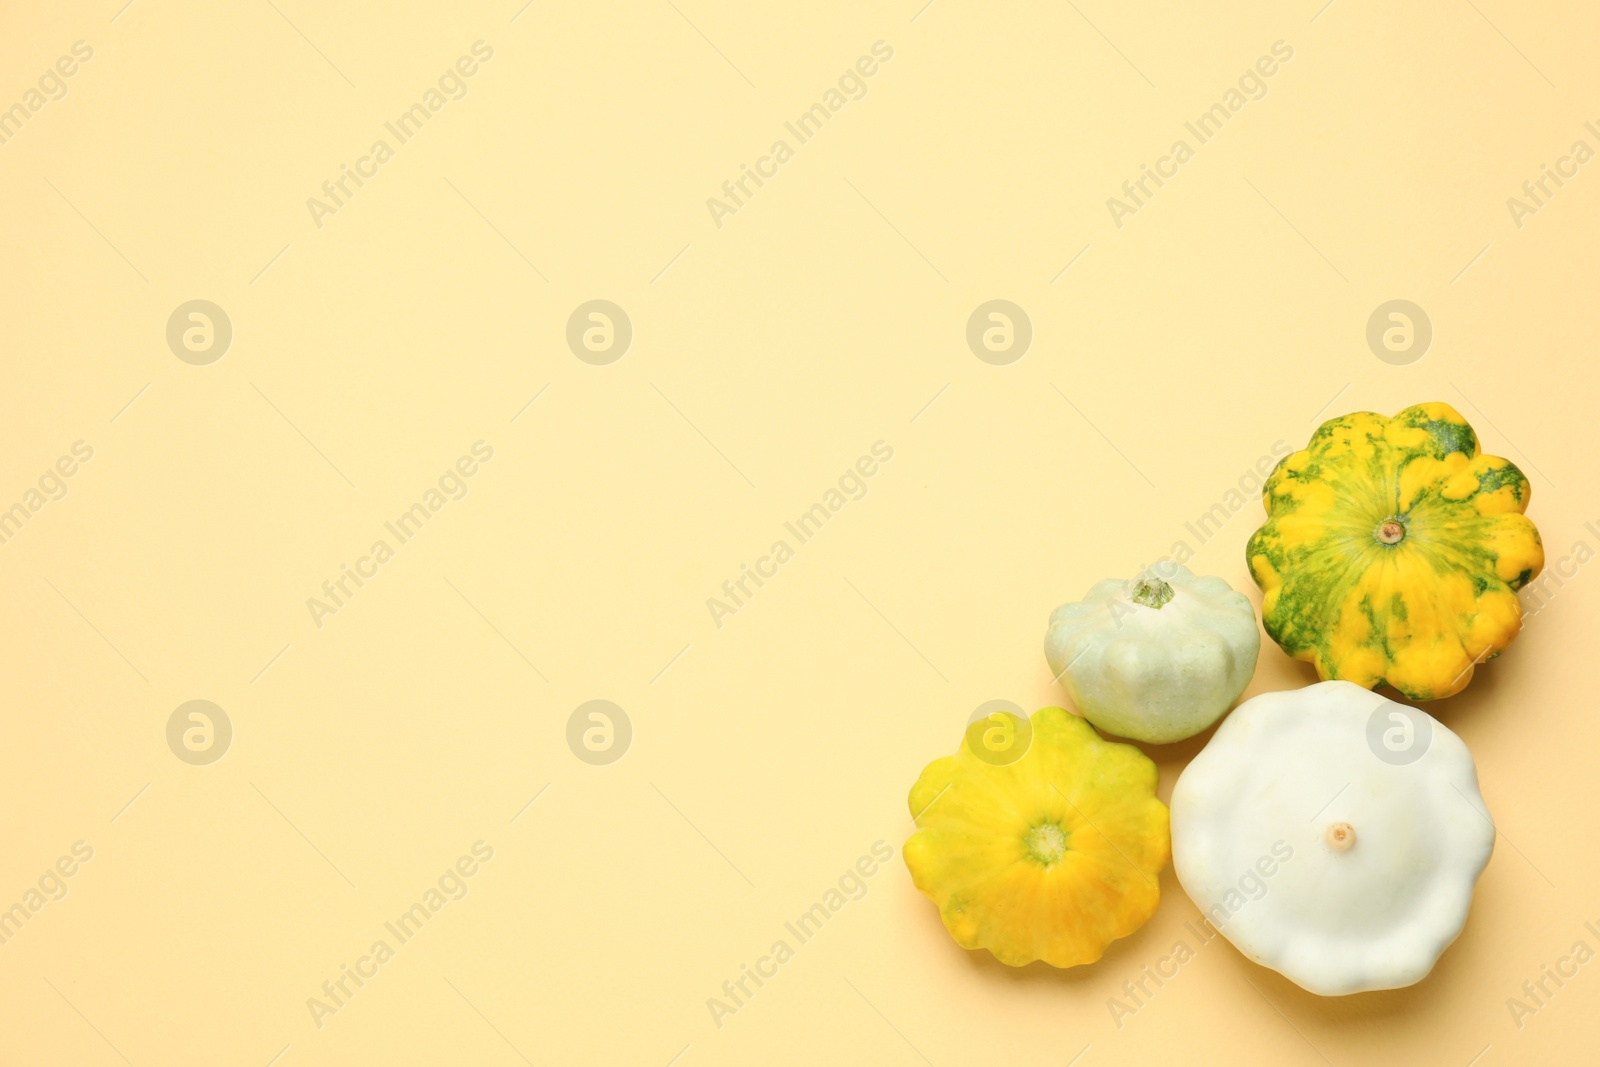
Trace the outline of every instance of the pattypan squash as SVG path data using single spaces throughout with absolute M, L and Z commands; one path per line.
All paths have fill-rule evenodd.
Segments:
M 966 949 L 986 948 L 1005 965 L 1022 966 L 1039 959 L 1063 968 L 1097 961 L 1112 940 L 1132 933 L 1151 917 L 1159 901 L 1158 876 L 1170 856 L 1168 811 L 1155 795 L 1158 768 L 1134 746 L 1102 740 L 1087 722 L 1061 708 L 1048 707 L 1025 720 L 1005 712 L 1005 729 L 975 723 L 955 754 L 929 763 L 910 792 L 909 803 L 917 827 L 902 853 L 917 888 L 934 901 L 949 932 Z M 999 759 L 979 739 L 997 733 L 1026 748 Z
M 1431 716 L 1343 681 L 1327 681 L 1294 691 L 1261 694 L 1238 706 L 1179 777 L 1171 797 L 1172 858 L 1180 883 L 1208 920 L 1249 959 L 1280 972 L 1310 992 L 1328 996 L 1407 986 L 1423 979 L 1463 928 L 1477 879 L 1490 858 L 1496 834 L 1480 793 L 1473 759 L 1462 740 Z
M 1370 689 L 1386 683 L 1414 701 L 1452 696 L 1468 684 L 1477 665 L 1508 647 L 1521 627 L 1521 609 L 1515 592 L 1539 573 L 1545 559 L 1538 531 L 1524 513 L 1531 493 L 1527 478 L 1510 460 L 1481 454 L 1473 428 L 1447 403 L 1428 403 L 1407 408 L 1391 419 L 1367 411 L 1324 422 L 1304 449 L 1285 456 L 1265 483 L 1262 497 L 1270 519 L 1249 540 L 1246 561 L 1262 592 L 1264 628 L 1286 653 L 1314 664 L 1322 679 L 1345 679 Z
M 1256 665 L 1261 640 L 1250 601 L 1217 576 L 1197 577 L 1182 565 L 1169 561 L 1132 580 L 1105 579 L 1092 587 L 1082 601 L 1060 606 L 1052 613 L 1045 641 L 1046 659 L 1082 714 L 1099 729 L 1115 735 L 1149 743 L 1171 743 L 1201 732 L 1222 716 L 1248 685 Z

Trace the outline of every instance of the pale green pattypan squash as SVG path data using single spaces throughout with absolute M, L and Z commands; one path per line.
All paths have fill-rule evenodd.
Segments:
M 1104 732 L 1148 743 L 1170 743 L 1198 734 L 1220 718 L 1244 690 L 1255 670 L 1260 641 L 1254 610 L 1247 598 L 1216 576 L 1197 577 L 1181 564 L 1166 562 L 1134 580 L 1109 579 L 1095 584 L 1081 602 L 1062 605 L 1052 613 L 1045 641 L 1046 658 L 1084 716 Z

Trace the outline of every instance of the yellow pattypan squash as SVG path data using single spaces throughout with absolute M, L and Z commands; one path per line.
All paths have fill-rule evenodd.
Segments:
M 1322 679 L 1345 679 L 1370 689 L 1386 683 L 1411 699 L 1425 701 L 1453 695 L 1470 682 L 1475 665 L 1501 652 L 1519 633 L 1522 612 L 1515 592 L 1539 573 L 1545 560 L 1539 533 L 1524 513 L 1531 493 L 1526 477 L 1510 460 L 1479 454 L 1477 436 L 1461 415 L 1446 403 L 1428 403 L 1407 408 L 1391 419 L 1366 411 L 1325 421 L 1305 449 L 1285 457 L 1264 484 L 1263 499 L 1270 519 L 1249 540 L 1246 560 L 1262 592 L 1264 629 L 1289 655 L 1313 663 Z
M 1086 721 L 1058 707 L 1047 707 L 1025 720 L 1002 711 L 970 727 L 957 754 L 929 763 L 908 797 L 917 828 L 902 851 L 916 887 L 934 901 L 949 932 L 962 947 L 988 949 L 1000 962 L 1018 967 L 1039 959 L 1060 968 L 1095 962 L 1112 940 L 1131 934 L 1148 920 L 1159 903 L 1158 876 L 1170 856 L 1169 810 L 1155 797 L 1156 765 L 1133 745 L 1104 741 Z

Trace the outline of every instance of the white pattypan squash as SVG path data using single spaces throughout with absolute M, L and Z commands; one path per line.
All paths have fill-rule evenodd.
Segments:
M 1149 743 L 1169 743 L 1196 735 L 1220 718 L 1244 690 L 1254 672 L 1261 640 L 1249 599 L 1216 576 L 1197 577 L 1181 564 L 1171 563 L 1134 580 L 1108 579 L 1095 584 L 1081 602 L 1062 605 L 1051 614 L 1044 650 L 1052 672 L 1061 680 L 1084 717 L 1106 733 Z
M 1262 694 L 1240 705 L 1181 774 L 1171 799 L 1172 852 L 1177 877 L 1201 912 L 1249 959 L 1280 972 L 1312 993 L 1329 996 L 1410 986 L 1424 978 L 1464 926 L 1475 885 L 1492 852 L 1496 831 L 1480 794 L 1473 759 L 1461 739 L 1425 712 L 1381 697 L 1349 681 L 1327 681 L 1294 691 Z

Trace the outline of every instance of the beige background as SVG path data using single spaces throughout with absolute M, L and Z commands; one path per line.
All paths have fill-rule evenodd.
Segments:
M 1501 835 L 1464 934 L 1425 983 L 1406 991 L 1321 1001 L 1214 942 L 1119 1029 L 1106 1001 L 1168 951 L 1198 912 L 1167 870 L 1155 919 L 1089 969 L 1012 971 L 954 946 L 896 858 L 720 1030 L 705 1006 L 881 838 L 899 853 L 908 787 L 985 699 L 1058 704 L 1039 645 L 1050 608 L 1190 540 L 1196 566 L 1250 592 L 1241 546 L 1262 515 L 1253 499 L 1202 547 L 1185 530 L 1279 440 L 1299 446 L 1323 416 L 1444 399 L 1526 471 L 1552 563 L 1581 539 L 1598 548 L 1592 363 L 1598 163 L 1587 166 L 1519 229 L 1505 202 L 1600 120 L 1596 13 L 1586 5 L 1306 3 L 981 5 L 959 0 L 789 6 L 665 0 L 418 5 L 107 0 L 21 7 L 0 15 L 0 106 L 10 107 L 80 39 L 95 53 L 0 151 L 6 221 L 0 507 L 10 507 L 80 439 L 95 453 L 0 551 L 6 722 L 0 757 L 0 907 L 17 902 L 79 840 L 95 853 L 0 951 L 0 1062 L 24 1064 L 794 1064 L 1573 1063 L 1593 1060 L 1600 963 L 1587 966 L 1519 1030 L 1505 1003 L 1600 920 L 1592 676 L 1598 579 L 1582 568 L 1465 694 L 1434 710 L 1471 746 Z M 305 604 L 480 439 L 495 458 L 320 629 Z M 853 501 L 719 629 L 705 606 L 879 439 L 895 452 Z M 1120 230 L 1105 205 L 1281 39 L 1294 58 Z M 705 205 L 881 39 L 894 59 L 720 229 Z M 480 839 L 495 858 L 320 1029 L 306 1005 Z M 305 204 L 481 39 L 494 57 L 320 229 Z M 1033 347 L 1009 367 L 980 363 L 963 338 L 973 308 L 999 297 L 1027 309 Z M 633 346 L 609 367 L 581 363 L 563 340 L 574 307 L 612 299 L 632 318 Z M 1420 362 L 1390 366 L 1366 347 L 1367 316 L 1396 297 L 1424 307 L 1436 336 Z M 626 709 L 635 737 L 620 762 L 586 766 L 564 740 L 572 709 L 600 697 Z M 191 698 L 225 708 L 236 734 L 220 762 L 191 767 L 166 746 L 168 716 Z M 235 339 L 220 362 L 193 367 L 167 349 L 167 317 L 192 298 L 225 308 Z M 1268 644 L 1251 692 L 1300 686 L 1311 676 Z M 1164 795 L 1202 739 L 1158 751 Z

